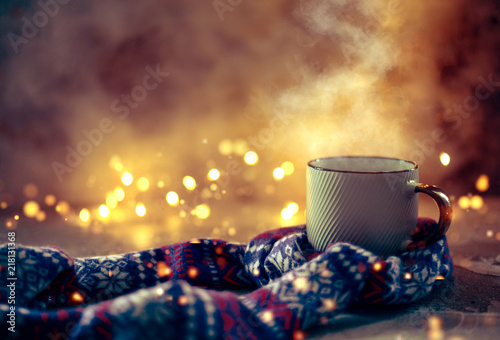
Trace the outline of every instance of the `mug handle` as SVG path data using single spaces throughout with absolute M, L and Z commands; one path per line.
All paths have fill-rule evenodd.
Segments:
M 421 240 L 411 243 L 407 246 L 407 250 L 413 250 L 418 247 L 419 248 L 425 248 L 425 246 L 434 242 L 441 237 L 446 233 L 451 223 L 452 217 L 452 208 L 450 200 L 448 196 L 439 188 L 433 185 L 428 185 L 419 183 L 415 187 L 415 193 L 424 193 L 428 195 L 433 198 L 438 206 L 439 210 L 439 217 L 438 226 L 436 230 L 432 233 Z

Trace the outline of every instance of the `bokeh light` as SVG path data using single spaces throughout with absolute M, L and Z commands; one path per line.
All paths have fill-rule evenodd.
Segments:
M 33 183 L 29 183 L 25 185 L 24 184 L 23 190 L 24 196 L 27 198 L 33 198 L 37 196 L 38 194 L 38 190 L 37 186 Z
M 280 167 L 274 169 L 273 174 L 274 179 L 280 181 L 278 180 L 282 180 L 284 178 L 285 174 L 284 170 Z
M 238 155 L 244 155 L 248 150 L 248 144 L 246 140 L 242 139 L 237 139 L 233 144 L 233 152 Z
M 183 185 L 184 185 L 186 189 L 191 191 L 195 189 L 197 185 L 196 182 L 196 180 L 191 176 L 185 176 L 183 179 Z
M 488 190 L 490 186 L 489 179 L 489 177 L 485 174 L 481 174 L 477 179 L 475 185 L 476 189 L 480 192 L 484 192 Z
M 109 208 L 105 205 L 101 205 L 98 210 L 99 214 L 102 218 L 107 218 L 109 215 Z
M 204 204 L 199 204 L 201 205 L 196 206 L 194 210 L 194 213 L 197 218 L 201 219 L 205 219 L 209 217 L 210 213 L 210 209 L 208 205 Z
M 475 195 L 470 198 L 470 207 L 473 209 L 478 210 L 482 208 L 484 203 L 483 199 L 482 197 L 478 195 Z
M 281 217 L 285 220 L 290 220 L 293 216 L 294 214 L 292 210 L 287 207 L 281 211 Z
M 90 218 L 90 211 L 88 209 L 84 208 L 80 211 L 79 216 L 80 220 L 84 222 L 88 222 Z
M 123 174 L 121 178 L 122 182 L 125 186 L 127 186 L 131 185 L 133 181 L 133 177 L 131 173 L 127 172 Z
M 109 164 L 110 168 L 111 168 L 117 171 L 122 171 L 124 167 L 119 156 L 117 155 L 113 155 L 110 159 Z
M 113 194 L 117 201 L 122 201 L 125 197 L 125 193 L 123 189 L 119 187 L 115 189 Z
M 233 150 L 233 146 L 231 141 L 227 139 L 225 139 L 221 141 L 218 146 L 219 151 L 221 154 L 226 156 L 231 154 Z
M 138 203 L 136 206 L 135 211 L 137 215 L 141 217 L 145 216 L 146 212 L 146 208 L 143 203 Z
M 39 204 L 35 201 L 27 201 L 23 206 L 23 212 L 26 217 L 32 218 L 36 217 L 37 213 L 39 212 L 40 208 Z
M 172 206 L 176 206 L 177 205 L 179 201 L 179 197 L 177 193 L 173 191 L 171 191 L 167 193 L 166 198 L 167 203 Z
M 51 194 L 47 194 L 49 195 L 46 195 L 44 200 L 46 205 L 49 206 L 53 206 L 56 202 L 57 200 L 55 196 Z
M 217 180 L 220 176 L 220 172 L 216 169 L 214 168 L 209 171 L 207 176 L 209 180 L 213 181 Z
M 443 152 L 440 155 L 440 159 L 441 163 L 445 166 L 448 166 L 451 160 L 450 156 L 447 153 Z
M 72 302 L 76 304 L 80 304 L 84 302 L 84 298 L 82 294 L 79 292 L 77 291 L 72 293 L 70 298 Z
M 460 208 L 466 210 L 470 208 L 470 200 L 468 196 L 461 196 L 458 200 L 458 204 Z
M 258 161 L 259 158 L 258 157 L 257 153 L 253 151 L 248 151 L 244 156 L 244 160 L 246 164 L 251 165 L 255 165 Z
M 111 209 L 112 209 L 116 208 L 117 204 L 117 202 L 116 198 L 112 195 L 108 195 L 106 198 L 106 205 Z
M 292 162 L 288 161 L 286 161 L 282 163 L 281 167 L 286 175 L 290 175 L 294 173 L 295 168 Z
M 63 216 L 68 214 L 69 213 L 71 209 L 69 203 L 63 200 L 62 200 L 56 203 L 55 210 L 58 214 L 63 215 Z
M 138 187 L 140 191 L 146 191 L 149 187 L 149 182 L 147 178 L 143 177 L 142 177 L 138 179 L 137 184 Z
M 287 209 L 290 209 L 294 215 L 295 214 L 298 212 L 299 208 L 298 204 L 294 202 L 292 202 L 287 205 Z
M 38 222 L 42 222 L 45 221 L 45 220 L 47 216 L 45 212 L 46 211 L 40 210 L 39 210 L 35 217 L 35 218 Z

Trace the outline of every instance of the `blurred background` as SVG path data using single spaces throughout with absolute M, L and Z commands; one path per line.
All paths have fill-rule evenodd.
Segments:
M 465 214 L 477 214 L 486 223 L 474 229 L 483 236 L 500 242 L 500 233 L 488 226 L 498 224 L 493 202 L 500 191 L 500 58 L 500 2 L 493 0 L 406 1 L 330 0 L 253 2 L 244 0 L 186 1 L 77 0 L 1 1 L 0 7 L 0 215 L 3 229 L 19 231 L 18 243 L 48 243 L 81 249 L 76 253 L 113 252 L 144 248 L 199 237 L 215 237 L 247 242 L 251 236 L 268 229 L 305 223 L 305 170 L 308 159 L 340 155 L 377 155 L 411 159 L 420 165 L 421 182 L 440 186 L 452 196 L 456 222 Z M 438 217 L 432 203 L 421 214 Z M 456 241 L 467 239 L 457 231 L 449 236 Z

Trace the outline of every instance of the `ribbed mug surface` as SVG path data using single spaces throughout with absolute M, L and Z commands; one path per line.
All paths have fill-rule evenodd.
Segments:
M 396 254 L 404 250 L 410 239 L 410 233 L 417 226 L 418 210 L 418 196 L 415 192 L 415 186 L 418 181 L 418 168 L 415 163 L 391 158 L 367 157 L 335 157 L 318 159 L 309 162 L 307 170 L 307 187 L 306 210 L 307 235 L 314 248 L 319 251 L 323 251 L 333 242 L 343 241 L 355 244 L 380 255 Z

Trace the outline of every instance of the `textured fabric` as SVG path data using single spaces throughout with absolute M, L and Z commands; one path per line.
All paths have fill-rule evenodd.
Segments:
M 16 277 L 15 304 L 9 304 L 9 289 L 7 245 L 0 247 L 0 338 L 41 339 L 289 339 L 303 337 L 308 328 L 327 323 L 352 304 L 406 304 L 426 296 L 438 280 L 451 275 L 453 267 L 445 237 L 422 249 L 416 249 L 397 256 L 382 258 L 357 246 L 346 243 L 333 243 L 321 254 L 314 252 L 307 239 L 305 225 L 273 230 L 257 236 L 247 245 L 215 239 L 201 239 L 128 254 L 73 259 L 61 250 L 54 248 L 35 248 L 18 246 L 16 250 Z M 427 233 L 437 224 L 429 219 L 419 219 L 418 233 Z M 9 311 L 15 305 L 15 331 L 9 331 Z M 234 289 L 251 290 L 246 294 L 235 294 Z

